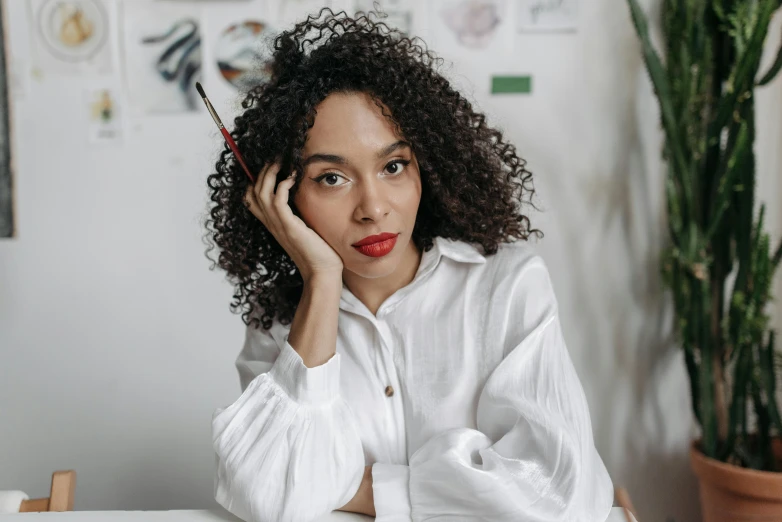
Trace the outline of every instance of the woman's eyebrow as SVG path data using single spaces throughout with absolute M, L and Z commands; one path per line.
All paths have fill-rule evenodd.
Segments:
M 316 162 L 325 162 L 345 165 L 349 163 L 344 157 L 333 154 L 316 153 L 311 155 L 303 161 L 302 167 L 305 168 L 310 164 Z M 379 159 L 389 155 L 398 149 L 404 147 L 410 147 L 409 143 L 403 140 L 400 140 L 384 148 L 375 155 Z
M 405 147 L 410 147 L 409 143 L 403 140 L 400 140 L 386 147 L 377 153 L 377 158 L 380 159 L 390 154 L 400 148 Z

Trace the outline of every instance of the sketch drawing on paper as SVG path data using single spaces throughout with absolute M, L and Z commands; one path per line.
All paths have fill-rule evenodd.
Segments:
M 452 2 L 444 7 L 440 12 L 443 22 L 455 35 L 458 42 L 463 46 L 478 49 L 485 49 L 494 37 L 503 18 L 504 6 L 505 2 L 494 0 L 463 0 L 458 2 Z
M 271 47 L 275 32 L 265 23 L 253 20 L 247 20 L 240 23 L 232 24 L 223 31 L 218 40 L 215 54 L 219 71 L 224 78 L 241 92 L 245 92 L 259 84 L 267 82 L 271 76 Z
M 200 70 L 201 64 L 200 48 L 201 42 L 198 22 L 193 19 L 181 19 L 173 22 L 166 32 L 150 35 L 141 39 L 142 45 L 152 45 L 159 49 L 159 52 L 155 67 L 161 78 L 165 81 L 178 85 L 188 109 L 193 109 L 196 101 L 193 96 L 189 96 L 194 76 Z
M 30 0 L 29 5 L 35 22 L 32 32 L 34 48 L 38 64 L 44 71 L 48 70 L 60 72 L 84 72 L 92 69 L 98 72 L 110 72 L 112 68 L 111 53 L 109 42 L 109 22 L 104 0 Z
M 204 107 L 193 85 L 200 79 L 202 67 L 202 41 L 199 20 L 191 7 L 180 4 L 159 5 L 155 2 L 124 2 L 126 80 L 131 104 L 145 113 L 166 113 L 194 111 Z
M 98 53 L 107 43 L 107 28 L 108 22 L 107 15 L 101 3 L 93 0 L 66 1 L 58 0 L 49 0 L 42 5 L 38 17 L 38 28 L 42 42 L 53 56 L 66 61 L 80 61 L 88 59 Z
M 392 28 L 397 29 L 406 35 L 411 36 L 413 19 L 413 9 L 408 0 L 358 0 L 355 7 L 355 12 L 369 13 L 375 10 L 376 5 L 385 16 L 381 16 L 380 20 L 388 26 Z
M 117 97 L 112 88 L 104 87 L 88 88 L 86 95 L 89 114 L 89 121 L 88 138 L 90 143 L 102 143 L 119 142 L 122 135 L 122 129 L 120 124 Z
M 577 29 L 578 17 L 578 0 L 520 0 L 518 7 L 518 30 L 523 31 L 571 31 Z

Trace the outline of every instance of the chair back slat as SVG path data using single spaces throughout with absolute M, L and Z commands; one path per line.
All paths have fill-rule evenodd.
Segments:
M 24 500 L 21 504 L 19 512 L 52 512 L 73 511 L 76 475 L 74 470 L 62 470 L 53 473 L 50 491 L 50 497 Z

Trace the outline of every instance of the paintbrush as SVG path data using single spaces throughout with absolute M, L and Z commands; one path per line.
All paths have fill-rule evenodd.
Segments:
M 197 81 L 195 85 L 198 92 L 202 98 L 209 112 L 223 135 L 226 142 L 234 154 L 236 159 L 246 173 L 252 183 L 255 183 L 255 179 L 246 165 L 242 157 L 236 144 L 220 119 L 211 103 L 207 97 L 200 83 Z

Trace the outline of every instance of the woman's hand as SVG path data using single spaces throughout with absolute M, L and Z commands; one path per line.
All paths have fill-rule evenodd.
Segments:
M 358 490 L 352 499 L 348 503 L 337 510 L 364 514 L 375 517 L 376 513 L 374 504 L 372 470 L 372 466 L 365 466 L 362 481 Z
M 264 225 L 269 230 L 295 263 L 306 282 L 316 276 L 337 277 L 341 280 L 343 265 L 342 259 L 330 245 L 293 212 L 288 204 L 289 192 L 295 181 L 295 175 L 291 174 L 288 178 L 280 182 L 274 194 L 274 187 L 277 175 L 281 164 L 277 161 L 266 166 L 259 175 L 254 185 L 248 185 L 244 200 L 246 206 Z

